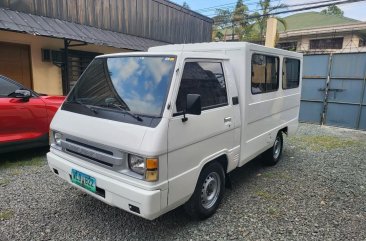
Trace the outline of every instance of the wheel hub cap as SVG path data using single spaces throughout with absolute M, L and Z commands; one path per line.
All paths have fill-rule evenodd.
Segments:
M 273 155 L 274 159 L 277 159 L 279 157 L 281 150 L 281 142 L 278 137 L 277 137 L 274 144 L 273 149 Z
M 206 178 L 202 186 L 201 193 L 201 198 L 202 206 L 207 209 L 211 208 L 216 202 L 218 198 L 220 191 L 220 184 L 221 186 L 220 180 L 220 176 L 215 172 L 211 172 Z

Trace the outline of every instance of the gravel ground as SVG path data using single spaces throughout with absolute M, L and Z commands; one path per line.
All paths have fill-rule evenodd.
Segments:
M 148 221 L 103 203 L 71 187 L 52 174 L 43 161 L 39 164 L 13 167 L 0 166 L 0 240 L 366 240 L 366 132 L 304 124 L 301 124 L 297 136 L 285 139 L 285 147 L 282 160 L 276 167 L 265 167 L 259 157 L 243 167 L 236 170 L 231 174 L 233 184 L 231 190 L 227 189 L 222 205 L 214 216 L 204 221 L 199 222 L 190 220 L 181 207 L 153 221 Z M 44 160 L 45 150 L 38 150 Z M 10 155 L 0 158 L 3 161 Z

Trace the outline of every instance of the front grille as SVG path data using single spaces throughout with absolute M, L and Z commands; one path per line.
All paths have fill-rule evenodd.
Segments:
M 64 151 L 70 154 L 85 160 L 89 161 L 114 169 L 116 168 L 119 169 L 124 165 L 127 154 L 123 153 L 118 150 L 111 147 L 105 146 L 101 144 L 92 143 L 92 142 L 69 136 L 65 136 L 61 141 L 61 146 Z
M 113 155 L 113 152 L 90 145 L 83 143 L 73 140 L 72 140 L 68 138 L 66 138 L 66 141 L 78 145 L 89 148 L 90 149 L 96 150 L 96 151 L 104 153 L 109 155 Z
M 113 165 L 109 163 L 102 161 L 99 160 L 89 156 L 84 155 L 74 151 L 67 149 L 65 150 L 68 152 L 79 156 L 90 159 L 101 164 L 105 165 L 109 167 L 113 167 Z

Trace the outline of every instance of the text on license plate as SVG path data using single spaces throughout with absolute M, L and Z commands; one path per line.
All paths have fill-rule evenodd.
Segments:
M 72 174 L 71 181 L 77 185 L 78 185 L 92 192 L 96 192 L 96 180 L 95 178 L 83 173 L 78 171 L 74 169 L 72 169 Z

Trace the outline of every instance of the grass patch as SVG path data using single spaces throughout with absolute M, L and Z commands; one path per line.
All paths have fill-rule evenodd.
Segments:
M 14 212 L 11 210 L 3 210 L 5 211 L 0 211 L 0 219 L 1 221 L 8 220 L 14 215 Z
M 362 143 L 353 140 L 343 139 L 338 137 L 330 136 L 296 136 L 292 138 L 297 142 L 298 142 L 302 145 L 314 151 L 319 151 L 330 150 L 334 149 L 351 147 L 356 146 L 360 146 Z
M 1 154 L 0 155 L 0 169 L 13 168 L 15 168 L 27 166 L 43 166 L 46 162 L 46 154 L 49 150 L 49 149 L 48 145 L 47 147 L 36 148 L 23 150 Z
M 288 174 L 280 172 L 265 172 L 267 173 L 262 173 L 261 176 L 265 178 L 272 179 L 283 179 L 287 180 L 291 178 L 290 177 Z
M 274 198 L 274 196 L 268 192 L 266 191 L 256 191 L 255 194 L 259 197 L 263 199 L 269 200 L 273 200 Z
M 280 212 L 275 208 L 274 207 L 270 207 L 268 210 L 268 212 L 271 216 L 275 217 L 279 217 L 280 216 Z
M 12 176 L 18 176 L 18 175 L 22 174 L 22 170 L 15 168 L 11 168 L 10 171 L 11 169 L 10 174 Z
M 0 179 L 0 187 L 3 186 L 7 186 L 10 182 L 10 180 L 8 179 Z
M 27 166 L 42 166 L 46 163 L 45 158 L 44 156 L 40 157 L 34 157 L 30 159 L 26 160 L 5 161 L 1 161 L 0 164 L 0 169 L 15 168 Z

